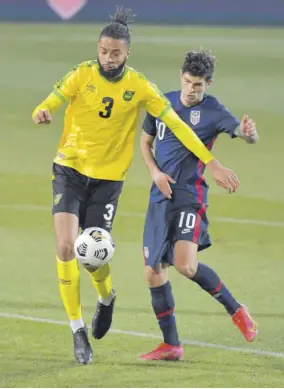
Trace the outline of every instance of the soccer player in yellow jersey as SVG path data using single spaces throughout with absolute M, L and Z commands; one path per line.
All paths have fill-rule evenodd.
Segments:
M 67 101 L 63 133 L 53 165 L 53 210 L 57 257 L 57 266 L 60 294 L 69 319 L 73 335 L 75 357 L 80 364 L 89 364 L 92 359 L 92 350 L 82 316 L 79 285 L 80 277 L 77 261 L 74 257 L 73 245 L 78 234 L 79 226 L 83 229 L 94 226 L 104 228 L 110 232 L 126 173 L 132 160 L 134 137 L 140 109 L 144 107 L 152 116 L 160 118 L 173 132 L 187 148 L 206 164 L 217 184 L 232 192 L 237 189 L 239 182 L 234 173 L 220 164 L 194 133 L 178 116 L 172 109 L 168 100 L 159 92 L 157 88 L 140 73 L 125 65 L 129 55 L 130 39 L 130 32 L 128 24 L 131 18 L 130 10 L 118 9 L 110 24 L 104 27 L 99 36 L 97 61 L 86 61 L 71 70 L 55 87 L 53 91 L 33 112 L 33 120 L 38 124 L 49 124 L 52 120 L 52 114 Z M 111 326 L 115 298 L 110 271 L 111 266 L 107 265 L 89 272 L 99 297 L 96 311 L 92 323 L 92 333 L 95 339 L 101 339 Z

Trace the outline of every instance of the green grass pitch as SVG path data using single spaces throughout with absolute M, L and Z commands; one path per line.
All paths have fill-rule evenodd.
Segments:
M 260 136 L 259 144 L 250 146 L 238 140 L 233 141 L 224 136 L 217 141 L 213 152 L 222 162 L 236 171 L 241 181 L 241 186 L 237 194 L 229 196 L 211 182 L 209 218 L 213 247 L 200 255 L 200 259 L 214 267 L 237 298 L 248 306 L 259 324 L 260 333 L 257 343 L 247 345 L 222 307 L 192 283 L 182 278 L 172 268 L 170 275 L 175 296 L 177 322 L 182 339 L 233 347 L 267 351 L 262 355 L 195 345 L 185 345 L 185 359 L 180 363 L 141 363 L 135 357 L 157 346 L 158 339 L 128 335 L 115 332 L 100 341 L 93 341 L 94 361 L 90 366 L 80 367 L 73 361 L 72 338 L 67 326 L 0 317 L 0 387 L 7 387 L 282 387 L 284 382 L 284 356 L 268 356 L 269 352 L 284 353 L 283 327 L 284 323 L 283 296 L 284 209 L 283 156 L 284 131 L 283 86 L 284 29 L 235 29 L 138 26 L 133 26 L 133 43 L 129 64 L 144 73 L 165 92 L 179 87 L 179 71 L 185 52 L 201 46 L 212 49 L 218 61 L 214 84 L 209 90 L 240 118 L 246 112 L 256 120 Z M 51 165 L 61 133 L 63 110 L 56 115 L 52 126 L 35 127 L 31 119 L 31 111 L 49 92 L 54 82 L 78 62 L 96 58 L 96 41 L 100 26 L 82 25 L 26 25 L 0 24 L 1 55 L 0 102 L 1 126 L 0 159 L 1 172 L 0 217 L 1 248 L 0 253 L 0 313 L 13 314 L 66 321 L 57 288 L 54 242 L 51 213 Z M 149 294 L 143 277 L 142 242 L 143 214 L 147 206 L 150 179 L 140 157 L 138 145 L 139 134 L 137 130 L 135 157 L 127 178 L 113 232 L 117 248 L 113 264 L 113 276 L 118 298 L 112 329 L 160 335 L 151 308 Z M 86 273 L 82 271 L 82 299 L 85 319 L 89 324 L 96 305 L 96 294 Z

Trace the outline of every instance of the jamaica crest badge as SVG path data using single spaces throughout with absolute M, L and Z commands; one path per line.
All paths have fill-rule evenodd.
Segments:
M 123 95 L 123 99 L 128 102 L 129 100 L 130 102 L 135 94 L 135 91 L 126 90 Z

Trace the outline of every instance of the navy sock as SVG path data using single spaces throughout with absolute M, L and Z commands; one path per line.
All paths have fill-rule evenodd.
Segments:
M 169 281 L 163 285 L 158 287 L 150 288 L 152 299 L 152 305 L 158 321 L 161 330 L 163 334 L 165 344 L 166 343 L 175 346 L 179 346 L 180 342 L 178 336 L 175 317 L 174 312 L 175 305 L 170 283 Z
M 192 281 L 196 282 L 200 287 L 212 295 L 218 302 L 222 304 L 230 315 L 232 315 L 239 309 L 240 305 L 233 297 L 230 292 L 222 282 L 216 272 L 208 266 L 200 262 L 198 265 L 197 271 L 195 275 L 192 279 Z

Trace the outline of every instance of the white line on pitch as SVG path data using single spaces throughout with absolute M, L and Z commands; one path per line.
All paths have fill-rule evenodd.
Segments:
M 280 352 L 267 351 L 263 350 L 249 348 L 235 347 L 218 344 L 214 344 L 192 340 L 182 340 L 182 344 L 189 345 L 200 347 L 210 348 L 217 349 L 221 349 L 229 351 L 248 353 L 261 356 L 262 355 L 275 357 L 284 358 L 284 353 Z M 5 313 L 6 312 L 0 312 L 0 317 L 11 319 L 19 319 L 29 321 L 39 322 L 44 323 L 62 325 L 68 325 L 68 323 L 64 321 L 60 321 L 51 319 L 47 319 L 34 317 L 22 315 Z M 143 333 L 141 332 L 111 329 L 110 332 L 125 335 L 137 337 L 150 338 L 157 339 L 161 339 L 161 337 L 157 335 L 149 333 Z
M 240 224 L 248 224 L 261 226 L 276 227 L 284 227 L 284 222 L 278 221 L 272 221 L 252 219 L 243 219 L 223 217 L 212 217 L 211 220 L 217 222 L 225 223 Z M 25 211 L 51 211 L 51 207 L 39 205 L 27 204 L 10 204 L 12 205 L 4 204 L 0 204 L 0 209 L 16 210 Z M 135 212 L 119 211 L 116 213 L 120 216 L 129 217 L 145 217 L 145 213 L 141 212 Z

